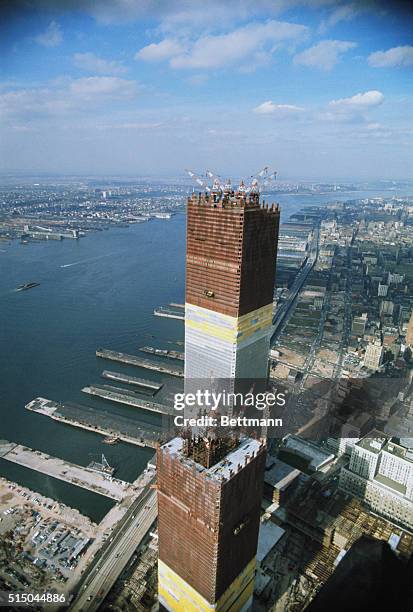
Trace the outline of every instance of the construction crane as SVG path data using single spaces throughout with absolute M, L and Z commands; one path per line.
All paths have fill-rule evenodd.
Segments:
M 228 178 L 225 182 L 223 182 L 220 176 L 215 174 L 211 171 L 210 170 L 206 170 L 206 174 L 209 178 L 214 179 L 213 188 L 214 191 L 218 191 L 218 190 L 224 193 L 229 193 L 233 191 L 232 182 L 231 184 L 231 179 Z
M 111 475 L 115 472 L 115 468 L 109 465 L 109 464 L 104 454 L 102 452 L 101 457 L 101 462 L 97 461 L 91 461 L 87 467 L 92 470 L 106 474 Z
M 236 191 L 240 194 L 246 195 L 251 194 L 259 194 L 263 187 L 267 186 L 276 178 L 277 172 L 268 173 L 270 167 L 266 166 L 257 173 L 251 176 L 248 185 L 242 179 Z M 223 182 L 221 177 L 210 170 L 206 170 L 206 177 L 213 180 L 212 187 L 207 184 L 207 181 L 201 178 L 191 170 L 186 170 L 189 176 L 208 192 L 215 194 L 224 193 L 233 193 L 233 187 L 230 178 Z
M 196 174 L 192 171 L 188 169 L 185 169 L 186 173 L 192 178 L 202 187 L 207 191 L 211 191 L 211 189 L 206 182 L 202 179 Z

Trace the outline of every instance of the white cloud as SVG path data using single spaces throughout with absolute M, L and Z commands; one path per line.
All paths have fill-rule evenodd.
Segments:
M 92 109 L 105 108 L 109 101 L 119 102 L 132 100 L 138 92 L 138 85 L 135 81 L 114 77 L 95 76 L 77 79 L 58 79 L 47 86 L 28 89 L 11 90 L 0 94 L 0 113 L 4 119 L 13 117 L 33 121 L 40 119 L 55 117 L 66 117 L 86 113 Z
M 161 2 L 157 0 L 97 0 L 76 0 L 76 4 L 93 16 L 98 21 L 105 24 L 130 22 L 149 17 L 161 21 L 164 31 L 176 32 L 177 28 L 184 26 L 195 26 L 199 29 L 200 23 L 204 27 L 233 23 L 237 19 L 241 21 L 264 15 L 275 15 L 286 9 L 302 4 L 304 0 L 224 0 L 207 0 L 165 0 Z M 314 3 L 316 0 L 305 0 L 309 3 Z M 328 2 L 332 0 L 324 0 Z
M 135 54 L 135 59 L 152 62 L 167 60 L 183 52 L 184 48 L 182 44 L 176 40 L 172 39 L 165 39 L 159 43 L 153 43 L 143 48 Z
M 209 79 L 208 75 L 206 73 L 202 73 L 200 74 L 195 74 L 187 79 L 187 80 L 191 85 L 198 86 L 202 85 L 208 81 Z
M 362 11 L 362 7 L 358 6 L 354 3 L 343 5 L 334 9 L 327 19 L 323 20 L 320 25 L 319 30 L 323 34 L 328 28 L 333 27 L 338 23 L 342 21 L 348 21 L 354 18 Z
M 128 70 L 118 62 L 106 60 L 97 56 L 93 53 L 88 52 L 86 53 L 77 53 L 73 55 L 73 62 L 76 67 L 86 71 L 95 73 L 96 74 L 110 74 L 114 75 L 123 74 Z
M 203 36 L 191 44 L 183 44 L 174 39 L 166 39 L 157 44 L 152 44 L 140 50 L 134 57 L 148 61 L 156 61 L 169 59 L 171 67 L 177 69 L 202 69 L 221 68 L 236 64 L 243 65 L 244 69 L 253 64 L 260 64 L 277 49 L 280 44 L 297 40 L 303 37 L 308 31 L 308 27 L 297 24 L 272 20 L 265 23 L 253 23 L 224 34 Z
M 366 129 L 370 131 L 378 131 L 383 129 L 383 127 L 380 123 L 374 122 L 376 123 L 369 123 L 366 125 Z
M 96 125 L 96 128 L 100 130 L 111 130 L 115 129 L 126 130 L 147 130 L 156 129 L 163 126 L 163 124 L 159 122 L 155 123 L 155 122 L 151 123 L 147 122 L 147 123 L 130 122 L 128 123 L 119 123 Z
M 389 67 L 408 66 L 413 65 L 413 46 L 404 45 L 392 48 L 386 51 L 378 51 L 373 53 L 368 56 L 368 62 L 370 66 L 379 68 L 384 67 Z
M 355 110 L 363 111 L 380 105 L 384 100 L 384 95 L 379 91 L 375 90 L 371 90 L 364 93 L 359 93 L 351 97 L 334 100 L 330 101 L 329 107 L 334 110 L 354 111 Z
M 312 47 L 294 56 L 294 63 L 327 71 L 331 70 L 339 61 L 342 54 L 351 49 L 357 46 L 356 43 L 348 41 L 330 40 L 324 40 Z
M 35 37 L 35 41 L 39 44 L 48 47 L 55 47 L 59 45 L 62 41 L 63 37 L 61 29 L 59 25 L 56 21 L 51 21 L 49 25 L 45 31 L 41 34 Z
M 129 97 L 137 92 L 137 85 L 135 81 L 124 79 L 118 77 L 100 76 L 95 76 L 91 77 L 87 77 L 74 80 L 70 83 L 69 89 L 72 94 L 84 97 L 104 96 L 119 97 Z
M 304 110 L 303 108 L 295 105 L 283 104 L 276 104 L 269 100 L 254 108 L 253 111 L 258 114 L 271 114 L 279 112 L 286 113 L 291 113 L 300 112 Z

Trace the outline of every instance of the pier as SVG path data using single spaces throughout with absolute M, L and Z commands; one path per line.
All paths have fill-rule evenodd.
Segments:
M 5 460 L 18 464 L 44 474 L 119 501 L 123 499 L 131 484 L 112 477 L 103 473 L 48 455 L 40 451 L 29 448 L 12 442 L 0 441 L 0 457 Z
M 61 404 L 45 398 L 39 397 L 26 404 L 26 409 L 48 417 L 65 424 L 87 430 L 101 435 L 108 439 L 115 439 L 138 446 L 156 448 L 158 443 L 164 439 L 165 433 L 161 427 L 151 425 L 120 415 L 114 415 L 85 405 L 73 404 Z
M 156 309 L 155 309 L 153 314 L 156 316 L 176 319 L 180 320 L 184 320 L 185 319 L 185 315 L 184 311 L 181 311 L 177 309 L 173 309 L 168 307 L 162 307 L 162 306 Z
M 180 377 L 184 376 L 183 370 L 162 364 L 157 363 L 148 359 L 142 358 L 138 356 L 123 353 L 106 349 L 98 349 L 96 352 L 96 356 L 102 358 L 123 363 L 156 371 L 174 376 Z
M 107 385 L 91 385 L 83 388 L 82 392 L 105 399 L 137 408 L 154 412 L 168 416 L 173 414 L 173 408 L 165 405 L 145 400 L 139 397 L 133 392 Z
M 150 389 L 156 392 L 162 388 L 163 384 L 148 380 L 131 376 L 121 373 L 106 370 L 101 373 L 103 378 L 141 387 L 145 388 Z

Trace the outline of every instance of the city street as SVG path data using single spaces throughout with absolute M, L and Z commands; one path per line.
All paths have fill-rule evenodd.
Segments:
M 77 597 L 70 608 L 74 612 L 93 612 L 97 610 L 127 564 L 136 549 L 141 543 L 151 527 L 157 516 L 157 501 L 156 490 L 148 489 L 142 496 L 134 502 L 118 528 L 110 538 L 109 543 L 83 580 Z

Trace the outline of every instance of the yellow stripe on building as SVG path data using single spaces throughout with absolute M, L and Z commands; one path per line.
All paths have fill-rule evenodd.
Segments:
M 208 612 L 212 611 L 221 612 L 239 612 L 251 597 L 253 593 L 256 562 L 255 556 L 235 579 L 215 604 L 210 603 L 175 572 L 159 559 L 158 562 L 158 579 L 159 583 L 158 592 L 160 602 L 171 612 Z
M 209 310 L 186 303 L 186 312 L 185 325 L 190 328 L 199 331 L 204 334 L 231 343 L 235 343 L 239 340 L 243 340 L 253 335 L 258 331 L 269 330 L 272 324 L 272 312 L 273 306 L 272 303 L 239 317 L 231 317 L 227 315 L 219 314 Z

